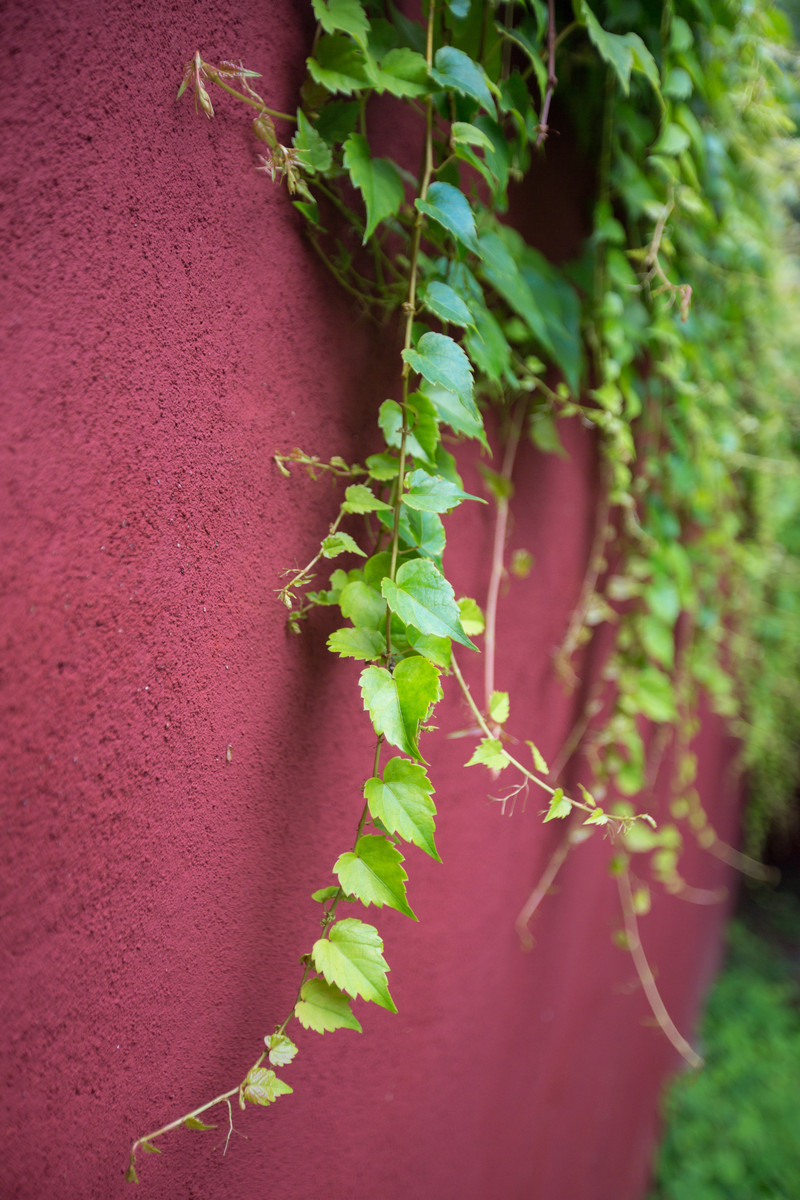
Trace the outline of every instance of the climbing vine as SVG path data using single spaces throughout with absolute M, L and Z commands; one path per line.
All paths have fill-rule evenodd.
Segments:
M 601 827 L 608 835 L 623 917 L 622 934 L 660 1027 L 692 1066 L 702 1062 L 664 1009 L 637 927 L 650 902 L 647 878 L 688 899 L 700 899 L 679 875 L 679 854 L 686 829 L 712 852 L 757 875 L 764 870 L 720 841 L 702 810 L 691 747 L 704 697 L 733 724 L 752 775 L 751 850 L 780 810 L 795 780 L 800 680 L 795 522 L 798 511 L 796 352 L 782 335 L 781 312 L 798 297 L 784 206 L 791 196 L 793 78 L 786 24 L 776 9 L 724 0 L 597 2 L 428 0 L 419 21 L 378 0 L 310 0 L 318 25 L 296 116 L 271 110 L 253 86 L 258 74 L 239 63 L 209 63 L 197 51 L 180 86 L 212 118 L 212 85 L 253 110 L 260 169 L 285 187 L 307 223 L 310 244 L 368 318 L 401 323 L 397 397 L 376 411 L 384 448 L 356 465 L 284 447 L 274 460 L 281 475 L 329 473 L 343 488 L 340 510 L 309 564 L 288 573 L 279 594 L 296 633 L 316 606 L 338 609 L 344 623 L 327 639 L 331 653 L 359 664 L 359 689 L 376 739 L 361 809 L 329 883 L 316 892 L 321 934 L 302 961 L 295 1001 L 240 1084 L 135 1141 L 126 1178 L 137 1181 L 136 1155 L 179 1126 L 205 1130 L 204 1113 L 221 1104 L 233 1129 L 233 1103 L 268 1105 L 292 1090 L 281 1076 L 297 1051 L 287 1032 L 294 1021 L 318 1033 L 360 1026 L 352 1004 L 360 998 L 394 1011 L 380 933 L 351 908 L 389 906 L 415 920 L 406 892 L 408 845 L 436 859 L 434 790 L 420 746 L 447 678 L 461 690 L 474 720 L 475 744 L 468 762 L 506 780 L 503 804 L 534 787 L 546 794 L 545 821 L 564 821 L 566 834 L 517 920 L 521 940 L 569 850 Z M 603 491 L 584 586 L 555 662 L 565 687 L 576 685 L 586 645 L 601 627 L 614 633 L 599 685 L 551 771 L 533 737 L 516 737 L 526 754 L 510 750 L 511 697 L 494 686 L 497 609 L 517 448 L 526 436 L 543 452 L 562 453 L 559 429 L 577 419 L 596 430 Z M 507 222 L 510 188 L 536 170 L 555 130 L 571 129 L 595 184 L 590 233 L 578 261 L 555 268 Z M 491 411 L 504 443 L 499 468 L 483 470 L 496 529 L 484 612 L 472 598 L 457 598 L 444 569 L 447 515 L 463 503 L 488 503 L 465 491 L 452 449 L 469 440 L 489 451 L 484 417 Z M 374 105 L 395 105 L 420 142 L 420 167 L 392 158 L 372 133 Z M 672 818 L 657 826 L 647 804 L 665 763 L 672 769 Z M 558 781 L 579 749 L 591 775 L 570 792 Z M 483 695 L 476 699 L 466 665 L 484 636 Z M 350 517 L 364 518 L 360 536 L 341 528 Z

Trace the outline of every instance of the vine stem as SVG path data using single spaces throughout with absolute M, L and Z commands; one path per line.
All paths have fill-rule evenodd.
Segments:
M 538 150 L 543 146 L 549 132 L 548 120 L 553 95 L 558 82 L 555 72 L 556 34 L 555 0 L 548 0 L 548 69 L 547 86 L 542 109 L 538 135 L 535 146 Z
M 293 124 L 297 123 L 297 116 L 269 108 L 257 95 L 249 96 L 233 88 L 222 80 L 219 72 L 204 60 L 201 65 L 209 80 L 238 99 L 271 117 L 289 122 Z
M 655 978 L 644 951 L 639 933 L 634 904 L 629 870 L 626 865 L 616 876 L 625 929 L 627 948 L 630 953 L 639 979 L 652 1012 L 660 1028 L 670 1042 L 691 1068 L 698 1069 L 704 1065 L 704 1060 L 681 1034 L 668 1012 L 656 984 Z
M 578 601 L 572 613 L 568 627 L 560 647 L 554 657 L 556 668 L 561 676 L 570 687 L 574 687 L 578 681 L 569 661 L 577 646 L 580 634 L 585 624 L 585 619 L 592 600 L 603 565 L 606 545 L 608 537 L 608 521 L 610 505 L 610 485 L 608 464 L 604 461 L 602 467 L 601 492 L 602 498 L 597 510 L 593 540 L 586 572 Z
M 485 710 L 489 710 L 495 682 L 496 647 L 496 627 L 499 592 L 504 569 L 504 555 L 510 509 L 510 497 L 505 490 L 498 498 L 493 543 L 490 576 L 486 604 L 484 654 L 484 694 Z M 510 487 L 510 483 L 520 438 L 526 405 L 520 403 L 512 420 L 507 439 L 500 476 Z
M 551 855 L 539 879 L 519 913 L 515 921 L 515 929 L 519 937 L 522 948 L 528 952 L 533 948 L 534 940 L 529 930 L 529 924 L 533 916 L 554 882 L 570 851 L 575 822 L 573 817 L 572 827 L 568 829 Z

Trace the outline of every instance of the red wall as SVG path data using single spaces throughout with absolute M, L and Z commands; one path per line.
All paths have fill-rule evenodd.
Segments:
M 375 408 L 394 389 L 395 347 L 382 348 L 314 258 L 285 194 L 254 171 L 248 123 L 223 99 L 212 123 L 175 101 L 181 66 L 198 46 L 209 58 L 238 57 L 268 73 L 264 89 L 278 109 L 293 108 L 313 27 L 305 4 L 276 0 L 144 0 L 86 5 L 10 0 L 2 12 L 5 222 L 9 250 L 3 295 L 2 584 L 2 1044 L 5 1104 L 0 1196 L 9 1199 L 105 1200 L 132 1193 L 121 1177 L 131 1140 L 237 1083 L 295 997 L 300 957 L 317 937 L 317 911 L 308 899 L 352 837 L 374 740 L 357 696 L 357 667 L 324 652 L 325 613 L 292 638 L 274 594 L 284 568 L 307 561 L 338 504 L 328 483 L 278 476 L 270 456 L 293 447 L 356 459 L 372 448 Z M 620 915 L 601 837 L 576 851 L 534 922 L 535 950 L 522 953 L 512 923 L 560 834 L 540 822 L 538 798 L 502 817 L 483 769 L 460 769 L 472 746 L 442 736 L 469 723 L 452 685 L 424 748 L 438 792 L 440 865 L 409 849 L 410 899 L 420 923 L 379 912 L 399 1016 L 359 1004 L 364 1035 L 296 1033 L 303 1053 L 284 1073 L 296 1094 L 241 1116 L 225 1160 L 216 1134 L 179 1133 L 165 1140 L 161 1157 L 140 1156 L 141 1191 L 156 1200 L 276 1197 L 363 1200 L 636 1200 L 646 1179 L 660 1082 L 676 1056 L 652 1025 L 629 958 L 610 943 Z M 597 500 L 594 448 L 580 429 L 567 428 L 569 463 L 523 452 L 510 547 L 532 551 L 536 570 L 503 598 L 497 684 L 512 691 L 514 731 L 554 754 L 576 715 L 549 667 L 581 585 Z M 715 964 L 723 908 L 696 908 L 665 897 L 643 928 L 672 1015 L 688 1031 Z M 484 600 L 491 512 L 474 504 L 452 520 L 448 569 L 461 591 Z M 705 734 L 701 767 L 706 800 L 722 833 L 732 835 L 735 801 L 730 746 L 714 726 Z M 719 884 L 721 870 L 695 853 L 684 871 L 692 883 Z M 465 664 L 479 689 L 480 662 Z

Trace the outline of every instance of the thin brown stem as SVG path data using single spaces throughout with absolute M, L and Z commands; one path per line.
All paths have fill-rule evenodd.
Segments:
M 555 71 L 556 35 L 555 0 L 548 0 L 548 71 L 547 86 L 540 119 L 537 139 L 535 145 L 537 149 L 543 145 L 549 133 L 549 114 L 553 95 L 558 82 Z
M 488 713 L 495 683 L 496 649 L 496 628 L 499 593 L 504 570 L 504 557 L 510 507 L 510 485 L 526 407 L 524 403 L 520 403 L 512 418 L 506 442 L 500 475 L 508 486 L 497 499 L 497 504 L 490 573 L 485 615 L 484 668 L 484 698 L 485 708 Z
M 569 828 L 551 855 L 539 879 L 519 913 L 515 922 L 515 929 L 519 937 L 522 948 L 527 951 L 533 948 L 534 940 L 529 930 L 529 924 L 540 904 L 551 888 L 571 848 L 573 828 Z M 576 823 L 573 817 L 572 824 Z

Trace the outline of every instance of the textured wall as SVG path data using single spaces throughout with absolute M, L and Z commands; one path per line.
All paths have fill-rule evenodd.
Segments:
M 284 0 L 109 0 L 93 5 L 11 0 L 3 8 L 4 209 L 2 515 L 2 1044 L 5 1105 L 0 1194 L 7 1200 L 105 1200 L 132 1193 L 121 1177 L 131 1139 L 235 1084 L 294 1000 L 301 956 L 317 935 L 310 895 L 352 836 L 374 742 L 355 690 L 356 667 L 324 653 L 325 613 L 294 639 L 274 595 L 282 569 L 306 560 L 338 503 L 328 483 L 278 477 L 270 455 L 293 447 L 356 458 L 371 448 L 374 408 L 394 387 L 395 347 L 377 345 L 308 249 L 286 195 L 255 173 L 248 125 L 224 99 L 212 124 L 174 101 L 181 65 L 198 46 L 209 59 L 240 56 L 269 75 L 264 88 L 277 108 L 292 108 L 313 28 L 305 5 Z M 216 1134 L 177 1134 L 140 1162 L 143 1194 L 161 1200 L 251 1197 L 455 1200 L 636 1200 L 647 1172 L 659 1082 L 676 1057 L 651 1025 L 629 958 L 610 944 L 620 917 L 601 839 L 577 851 L 535 920 L 536 949 L 522 953 L 512 922 L 559 834 L 540 825 L 536 798 L 506 817 L 487 798 L 487 773 L 461 770 L 468 743 L 434 736 L 425 743 L 439 802 L 441 866 L 409 851 L 415 926 L 394 912 L 379 913 L 399 1015 L 359 1005 L 364 1034 L 298 1035 L 303 1054 L 285 1073 L 296 1093 L 268 1111 L 242 1114 L 225 1160 Z M 498 682 L 515 696 L 515 728 L 553 754 L 571 727 L 575 704 L 554 685 L 549 662 L 579 591 L 597 502 L 594 456 L 588 436 L 568 428 L 569 463 L 524 453 L 510 545 L 532 551 L 537 568 L 503 600 Z M 722 911 L 663 899 L 646 925 L 649 949 L 674 1018 L 688 1029 L 715 962 Z M 472 505 L 453 520 L 448 571 L 463 591 L 483 600 L 491 514 Z M 735 803 L 728 744 L 712 726 L 703 741 L 703 790 L 721 831 L 731 833 Z M 469 722 L 452 689 L 438 721 L 444 734 Z M 688 876 L 714 885 L 720 873 L 698 859 Z

